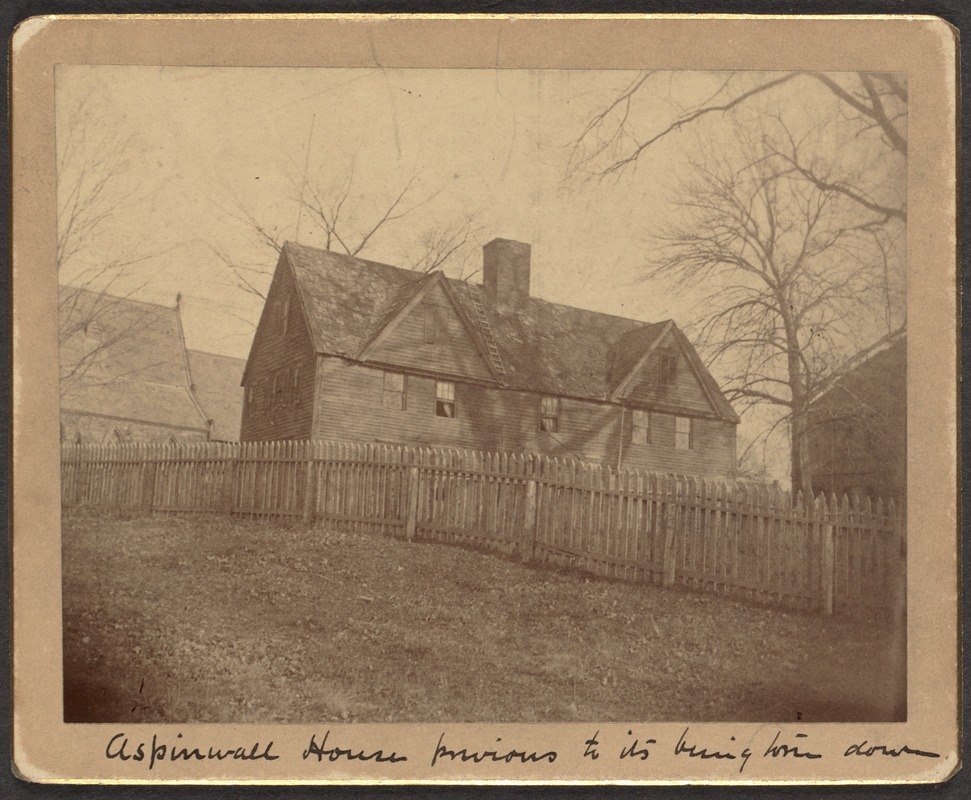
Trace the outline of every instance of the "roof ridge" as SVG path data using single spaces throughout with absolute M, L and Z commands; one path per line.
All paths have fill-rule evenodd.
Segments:
M 180 307 L 176 304 L 171 306 L 165 305 L 151 301 L 138 299 L 130 296 L 118 295 L 105 291 L 100 291 L 72 285 L 59 283 L 57 288 L 77 292 L 82 292 L 86 294 L 99 296 L 125 302 L 151 306 L 160 309 L 168 311 L 176 311 Z

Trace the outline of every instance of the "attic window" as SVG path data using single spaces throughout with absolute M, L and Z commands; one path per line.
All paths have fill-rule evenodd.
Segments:
M 449 322 L 449 313 L 448 309 L 434 306 L 426 306 L 424 313 L 424 342 L 427 344 L 438 344 L 446 340 L 448 332 Z
M 438 381 L 436 384 L 436 415 L 440 417 L 453 418 L 456 416 L 455 391 L 454 383 Z
M 558 397 L 541 397 L 540 430 L 549 433 L 555 433 L 559 431 L 560 401 Z
M 692 450 L 694 445 L 693 436 L 693 419 L 684 417 L 675 417 L 675 448 L 681 450 Z
M 281 334 L 285 335 L 288 330 L 289 304 L 289 300 L 286 299 L 277 303 L 279 311 L 280 328 Z
M 662 353 L 660 356 L 660 384 L 663 386 L 672 386 L 676 384 L 677 370 L 677 358 L 675 354 L 671 353 Z
M 638 409 L 632 410 L 632 425 L 631 442 L 635 444 L 649 444 L 651 441 L 651 415 L 649 411 Z
M 383 381 L 382 404 L 384 408 L 396 410 L 405 410 L 405 377 L 402 373 L 386 372 L 383 375 Z
M 290 392 L 289 402 L 295 405 L 298 403 L 299 395 L 298 397 L 299 379 L 299 369 L 294 367 L 291 374 L 289 394 Z

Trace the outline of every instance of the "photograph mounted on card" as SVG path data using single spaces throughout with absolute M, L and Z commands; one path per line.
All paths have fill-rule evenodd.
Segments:
M 25 779 L 46 782 L 943 782 L 958 769 L 955 32 L 936 18 L 329 17 L 31 18 L 13 36 L 13 114 L 15 767 Z

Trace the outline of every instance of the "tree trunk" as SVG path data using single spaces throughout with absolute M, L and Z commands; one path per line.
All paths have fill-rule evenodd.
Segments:
M 803 497 L 809 499 L 813 498 L 812 472 L 809 460 L 809 443 L 807 417 L 805 411 L 798 411 L 794 410 L 790 426 L 792 492 L 802 491 Z

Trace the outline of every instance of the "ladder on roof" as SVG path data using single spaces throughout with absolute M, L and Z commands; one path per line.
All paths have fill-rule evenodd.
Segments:
M 504 379 L 506 375 L 500 354 L 485 314 L 478 285 L 466 281 L 467 289 L 476 318 L 490 357 L 499 375 Z

